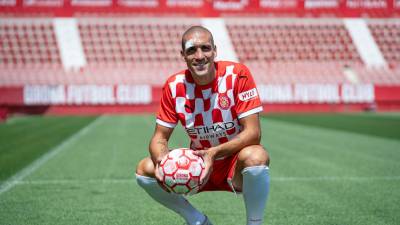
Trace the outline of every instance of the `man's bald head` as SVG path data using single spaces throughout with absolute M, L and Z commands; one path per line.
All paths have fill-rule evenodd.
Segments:
M 209 30 L 204 27 L 200 26 L 193 26 L 186 30 L 182 36 L 182 51 L 185 51 L 186 48 L 185 47 L 186 41 L 193 35 L 197 33 L 198 34 L 205 34 L 210 37 L 209 38 L 211 44 L 214 48 L 214 42 L 212 34 Z

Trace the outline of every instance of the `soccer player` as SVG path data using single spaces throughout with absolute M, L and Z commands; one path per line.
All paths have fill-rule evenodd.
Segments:
M 184 196 L 165 191 L 157 182 L 161 177 L 158 171 L 159 164 L 164 156 L 168 153 L 168 141 L 178 121 L 182 124 L 191 140 L 190 148 L 195 150 L 195 154 L 203 156 L 206 167 L 204 173 L 200 179 L 202 184 L 199 192 L 204 191 L 224 190 L 234 192 L 242 192 L 246 209 L 247 225 L 262 225 L 264 212 L 269 190 L 269 157 L 265 149 L 260 143 L 261 131 L 258 114 L 262 109 L 256 86 L 250 72 L 243 64 L 225 61 L 215 61 L 217 51 L 211 32 L 202 26 L 193 26 L 183 34 L 181 55 L 187 64 L 187 69 L 169 77 L 164 86 L 159 110 L 157 115 L 155 131 L 149 145 L 150 156 L 140 161 L 136 170 L 136 178 L 138 183 L 153 199 L 182 216 L 188 225 L 206 225 L 211 223 L 207 216 L 200 212 L 189 203 Z

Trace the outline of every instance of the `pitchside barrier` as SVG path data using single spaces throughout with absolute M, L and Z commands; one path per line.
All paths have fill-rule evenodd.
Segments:
M 155 113 L 158 109 L 162 88 L 148 85 L 27 85 L 22 87 L 0 87 L 0 113 L 3 118 L 6 114 L 20 113 L 49 114 L 91 114 L 114 113 Z M 369 111 L 387 111 L 400 109 L 400 86 L 385 86 L 366 84 L 294 84 L 270 85 L 258 84 L 258 94 L 264 106 L 264 112 L 346 112 Z

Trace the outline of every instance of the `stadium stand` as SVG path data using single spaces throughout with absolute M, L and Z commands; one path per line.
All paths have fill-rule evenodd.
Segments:
M 19 19 L 17 20 L 3 20 L 0 24 L 2 49 L 0 51 L 0 59 L 2 64 L 6 66 L 21 68 L 47 67 L 61 66 L 60 58 L 51 19 Z
M 347 82 L 342 70 L 342 65 L 337 63 L 327 62 L 321 62 L 312 61 L 308 62 L 273 62 L 269 63 L 249 62 L 245 64 L 250 68 L 257 83 L 266 84 L 280 84 L 307 83 L 311 83 L 309 84 L 318 83 L 322 84 L 327 83 L 338 84 Z
M 87 67 L 83 69 L 85 74 L 95 74 L 105 79 L 100 83 L 112 83 L 121 82 L 131 84 L 142 84 L 161 85 L 161 82 L 173 71 L 177 71 L 183 68 L 184 64 L 179 54 L 180 50 L 180 36 L 189 26 L 200 23 L 198 19 L 189 19 L 182 21 L 170 18 L 148 19 L 121 19 L 109 20 L 105 19 L 101 20 L 83 19 L 79 19 L 79 29 L 87 62 Z
M 185 29 L 192 24 L 197 24 L 186 20 L 186 24 L 170 20 L 166 22 L 165 19 L 144 20 L 132 19 L 101 20 L 79 19 L 79 28 L 83 44 L 88 65 L 101 65 L 108 64 L 120 66 L 130 66 L 133 64 L 138 64 L 154 62 L 175 64 L 181 61 L 179 57 L 180 36 Z
M 400 22 L 397 20 L 389 20 L 387 19 L 383 20 L 379 20 L 369 20 L 369 28 L 381 50 L 381 51 L 389 65 L 392 68 L 400 67 Z
M 340 68 L 346 65 L 354 65 L 361 64 L 362 62 L 348 33 L 341 20 L 334 20 L 292 19 L 282 20 L 266 19 L 262 20 L 253 18 L 247 19 L 227 19 L 227 26 L 240 61 L 246 63 L 253 71 L 256 80 L 265 83 L 340 83 L 347 82 Z
M 291 19 L 286 20 L 246 19 L 227 19 L 228 29 L 241 62 L 249 62 L 253 61 L 261 63 L 275 61 L 322 61 L 326 62 L 332 61 L 346 63 L 357 63 L 361 62 L 353 43 L 341 20 L 315 20 L 299 19 L 295 20 Z
M 51 19 L 9 19 L 1 23 L 2 39 L 0 80 L 2 85 L 47 84 L 147 84 L 160 86 L 168 75 L 185 67 L 179 55 L 180 47 L 180 35 L 189 25 L 200 24 L 200 19 L 177 20 L 172 18 L 134 19 L 121 18 L 107 19 L 79 18 L 77 23 L 87 65 L 77 71 L 67 71 L 63 70 L 53 26 Z M 399 83 L 399 39 L 400 27 L 398 22 L 383 22 L 379 20 L 369 20 L 369 27 L 391 69 L 373 69 L 365 67 L 345 27 L 340 19 L 319 20 L 307 19 L 289 20 L 227 18 L 226 25 L 233 45 L 240 61 L 249 66 L 258 82 L 263 83 L 339 83 L 354 82 L 346 77 L 344 72 L 345 68 L 351 68 L 357 77 L 356 82 L 370 82 L 378 84 Z
M 20 19 L 2 20 L 0 24 L 1 38 L 0 61 L 0 82 L 1 86 L 13 86 L 29 84 L 52 84 L 65 79 L 57 74 L 63 73 L 59 50 L 55 36 L 52 20 L 40 18 L 41 19 Z
M 105 97 L 102 87 L 107 86 L 117 94 L 119 86 L 147 86 L 154 105 L 167 76 L 186 67 L 180 56 L 180 39 L 184 30 L 193 25 L 202 25 L 219 34 L 214 35 L 218 52 L 228 53 L 224 57 L 242 62 L 249 67 L 257 83 L 264 88 L 260 93 L 276 93 L 268 85 L 278 88 L 291 86 L 283 95 L 264 96 L 264 103 L 268 104 L 287 96 L 292 97 L 280 102 L 297 104 L 300 93 L 326 102 L 324 87 L 332 85 L 334 91 L 328 94 L 338 103 L 344 102 L 341 91 L 344 84 L 350 91 L 346 92 L 359 104 L 359 96 L 364 96 L 364 104 L 370 104 L 374 97 L 380 102 L 379 93 L 385 93 L 384 100 L 391 99 L 388 104 L 400 105 L 400 101 L 392 99 L 391 90 L 384 87 L 400 87 L 400 28 L 398 3 L 380 4 L 386 0 L 368 0 L 369 4 L 360 4 L 366 1 L 329 1 L 333 6 L 324 1 L 309 1 L 293 0 L 289 5 L 279 1 L 272 1 L 283 4 L 274 5 L 267 1 L 244 1 L 234 0 L 200 1 L 184 1 L 186 6 L 177 1 L 175 5 L 166 0 L 138 1 L 104 0 L 105 5 L 97 5 L 89 1 L 51 1 L 0 1 L 0 88 L 0 93 L 11 93 L 7 88 L 16 88 L 12 94 L 15 104 L 51 104 L 55 93 L 52 88 L 56 86 L 61 90 L 66 90 L 59 97 L 66 105 L 71 104 L 68 87 L 72 85 L 83 87 L 74 94 L 90 101 Z M 25 89 L 33 90 L 29 102 L 26 98 Z M 297 84 L 303 85 L 303 92 L 294 91 Z M 133 100 L 137 94 L 131 90 L 130 96 Z M 374 92 L 382 87 L 386 90 Z M 85 86 L 94 86 L 93 90 Z M 317 102 L 312 100 L 305 103 Z
M 399 85 L 400 83 L 400 69 L 380 68 L 369 68 L 361 66 L 357 66 L 353 68 L 355 73 L 360 75 L 359 76 L 359 82 L 362 83 L 369 83 L 383 85 Z
M 4 46 L 1 53 L 1 58 L 4 62 L 3 68 L 0 74 L 0 81 L 2 85 L 47 84 L 142 84 L 161 85 L 165 77 L 185 67 L 180 56 L 180 36 L 187 27 L 194 24 L 200 24 L 198 19 L 180 21 L 163 18 L 150 20 L 146 19 L 99 19 L 79 18 L 78 25 L 87 65 L 78 71 L 63 71 L 51 20 L 43 21 L 39 19 L 27 20 L 13 19 L 7 20 L 7 24 L 2 23 L 1 28 L 6 38 L 2 40 Z
M 60 66 L 61 63 L 53 28 L 52 24 L 50 19 L 45 20 L 39 19 L 41 20 L 13 20 L 6 22 L 0 24 L 2 44 L 0 59 L 3 65 L 15 67 L 34 67 L 40 65 L 41 67 L 52 66 Z

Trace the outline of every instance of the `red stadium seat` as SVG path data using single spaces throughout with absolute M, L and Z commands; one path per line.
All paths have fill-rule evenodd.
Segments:
M 317 20 L 301 20 L 297 19 L 292 21 L 283 20 L 283 21 L 270 20 L 248 19 L 241 18 L 239 19 L 227 19 L 227 26 L 240 61 L 245 62 L 256 60 L 275 61 L 331 61 L 351 63 L 360 63 L 361 60 L 357 53 L 349 35 L 344 26 L 344 24 L 338 21 L 331 21 L 321 22 Z M 253 46 L 250 54 L 238 46 Z M 273 55 L 276 57 L 268 57 L 268 55 Z M 260 52 L 265 52 L 270 54 L 264 54 Z
M 186 67 L 180 56 L 180 36 L 185 29 L 194 24 L 201 24 L 199 19 L 176 20 L 172 18 L 135 19 L 129 18 L 115 18 L 103 19 L 77 18 L 79 30 L 87 65 L 78 71 L 64 71 L 62 65 L 51 19 L 30 20 L 24 19 L 10 19 L 0 25 L 2 37 L 0 52 L 0 85 L 48 84 L 148 84 L 160 86 L 168 75 Z M 285 20 L 252 19 L 244 18 L 225 18 L 227 28 L 234 47 L 240 61 L 245 63 L 251 70 L 257 82 L 266 84 L 303 83 L 349 83 L 344 73 L 344 67 L 350 67 L 361 83 L 389 84 L 400 83 L 400 30 L 398 22 L 370 20 L 369 27 L 391 69 L 365 68 L 345 27 L 340 20 L 313 20 L 307 19 Z
M 400 25 L 399 21 L 393 20 L 369 20 L 368 24 L 372 34 L 382 53 L 385 59 L 388 63 L 391 68 L 400 67 Z

